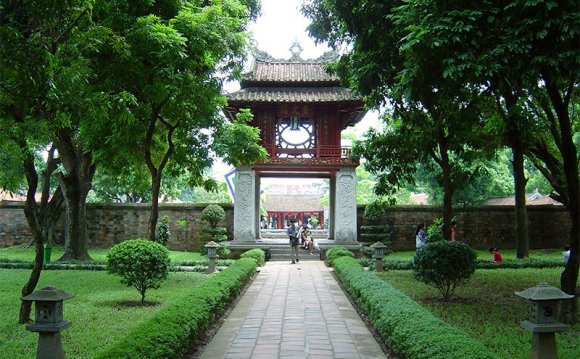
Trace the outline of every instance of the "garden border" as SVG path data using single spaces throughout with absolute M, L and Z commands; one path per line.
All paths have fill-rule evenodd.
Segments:
M 342 257 L 334 261 L 335 273 L 341 284 L 358 306 L 359 310 L 366 314 L 369 320 L 382 338 L 394 352 L 402 355 L 407 359 L 489 359 L 498 357 L 480 342 L 443 322 L 410 298 L 362 267 L 354 258 Z

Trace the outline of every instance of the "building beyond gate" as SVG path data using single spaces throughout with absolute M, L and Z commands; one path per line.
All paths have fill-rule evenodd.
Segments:
M 261 129 L 261 143 L 268 151 L 269 159 L 264 162 L 236 169 L 236 183 L 234 217 L 234 242 L 255 242 L 260 236 L 259 196 L 261 179 L 269 177 L 278 178 L 328 178 L 330 183 L 329 204 L 329 238 L 339 242 L 355 242 L 357 234 L 356 182 L 355 169 L 358 164 L 347 158 L 351 149 L 341 146 L 341 131 L 357 123 L 365 115 L 362 99 L 350 90 L 339 86 L 339 77 L 330 75 L 324 70 L 325 63 L 335 58 L 336 54 L 328 53 L 315 60 L 304 60 L 300 58 L 301 46 L 295 42 L 290 49 L 292 56 L 289 60 L 275 59 L 265 53 L 257 52 L 251 70 L 243 76 L 240 91 L 227 95 L 228 105 L 223 111 L 232 121 L 240 109 L 249 107 L 254 115 L 253 125 Z

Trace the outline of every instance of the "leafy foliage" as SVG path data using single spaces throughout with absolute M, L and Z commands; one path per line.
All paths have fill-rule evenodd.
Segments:
M 343 257 L 336 259 L 334 266 L 335 272 L 343 287 L 348 292 L 362 312 L 366 314 L 373 326 L 384 340 L 389 343 L 390 348 L 407 359 L 461 359 L 465 358 L 480 359 L 498 358 L 496 354 L 492 353 L 477 340 L 452 326 L 446 324 L 410 298 L 386 283 L 373 273 L 365 270 L 352 258 Z
M 97 358 L 108 359 L 141 358 L 146 359 L 169 358 L 183 358 L 192 341 L 202 338 L 206 331 L 224 312 L 241 291 L 246 283 L 251 279 L 256 270 L 256 263 L 254 259 L 240 259 L 228 268 L 211 277 L 198 286 L 191 286 L 190 293 L 156 313 L 152 318 L 136 327 L 97 355 Z
M 354 258 L 354 254 L 346 248 L 341 246 L 335 246 L 328 250 L 325 254 L 325 258 L 328 263 L 332 266 L 335 260 L 339 258 L 344 256 Z
M 216 228 L 219 222 L 225 219 L 225 212 L 223 208 L 219 205 L 215 204 L 211 204 L 205 208 L 202 212 L 201 219 L 206 221 L 210 224 L 211 228 Z
M 169 224 L 170 220 L 169 216 L 166 215 L 161 218 L 160 225 L 159 224 L 157 235 L 155 241 L 156 242 L 164 246 L 167 244 L 170 238 L 171 233 L 169 228 Z
M 427 240 L 426 238 L 427 243 L 437 242 L 440 241 L 444 240 L 442 229 L 442 222 L 443 222 L 442 218 L 437 218 L 433 220 L 433 221 L 428 227 L 426 231 Z
M 170 263 L 169 254 L 168 250 L 162 245 L 154 242 L 143 240 L 129 240 L 120 243 L 111 248 L 107 256 L 107 270 L 109 274 L 117 275 L 121 277 L 121 282 L 127 286 L 132 286 L 136 288 L 141 295 L 141 302 L 144 302 L 146 291 L 149 289 L 156 289 L 160 287 L 161 282 L 167 279 Z
M 250 258 L 254 260 L 255 260 L 257 266 L 263 266 L 265 262 L 266 258 L 265 257 L 265 253 L 262 249 L 258 248 L 254 248 L 256 249 L 249 250 L 245 252 L 240 255 L 240 258 Z
M 439 290 L 444 300 L 449 300 L 452 296 L 456 288 L 464 283 L 472 276 L 475 271 L 476 265 L 476 254 L 467 244 L 443 240 L 437 242 L 429 243 L 418 251 L 414 258 L 414 274 L 416 279 L 434 287 Z
M 207 248 L 204 246 L 211 241 L 218 243 L 223 242 L 227 240 L 227 229 L 224 227 L 218 227 L 219 222 L 225 219 L 225 211 L 220 205 L 212 204 L 206 207 L 202 212 L 201 218 L 209 223 L 210 227 L 204 227 L 201 229 L 200 248 L 200 252 L 203 254 L 207 254 Z M 229 250 L 225 246 L 220 246 L 217 250 L 217 254 L 223 255 L 228 254 Z

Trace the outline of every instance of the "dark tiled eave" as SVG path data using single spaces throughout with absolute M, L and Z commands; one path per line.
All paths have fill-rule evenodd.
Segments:
M 227 95 L 226 96 L 230 105 L 236 102 L 271 103 L 314 103 L 349 102 L 362 102 L 362 98 L 358 96 L 351 90 L 339 87 L 248 87 Z

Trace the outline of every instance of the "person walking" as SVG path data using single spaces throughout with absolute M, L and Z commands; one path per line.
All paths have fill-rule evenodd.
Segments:
M 291 264 L 299 263 L 299 253 L 300 235 L 300 231 L 296 225 L 295 219 L 290 219 L 290 225 L 287 230 L 289 238 L 289 242 L 291 247 L 291 256 L 292 260 Z

